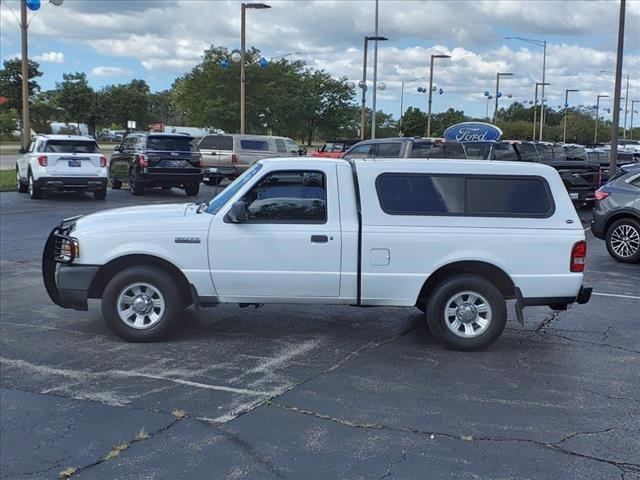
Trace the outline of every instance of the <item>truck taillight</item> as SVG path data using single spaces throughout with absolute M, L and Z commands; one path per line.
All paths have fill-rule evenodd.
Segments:
M 585 267 L 585 262 L 587 250 L 587 245 L 585 241 L 581 241 L 574 244 L 571 254 L 570 269 L 571 272 L 583 272 Z
M 39 165 L 43 167 L 46 167 L 48 164 L 47 157 L 43 155 L 44 156 L 39 156 L 37 159 Z
M 595 192 L 595 199 L 598 200 L 603 200 L 607 198 L 610 194 L 609 192 L 603 191 L 600 189 Z
M 233 164 L 237 164 L 238 162 L 238 158 L 236 154 L 232 154 L 231 159 L 231 163 Z
M 137 157 L 138 162 L 140 167 L 144 168 L 148 167 L 148 161 L 147 157 L 143 154 L 139 154 Z
M 107 165 L 107 158 L 105 156 L 101 156 L 100 159 L 100 166 L 101 168 L 105 168 Z

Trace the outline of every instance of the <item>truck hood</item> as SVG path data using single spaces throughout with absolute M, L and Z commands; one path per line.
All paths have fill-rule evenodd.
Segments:
M 192 203 L 174 204 L 144 205 L 111 209 L 83 216 L 76 221 L 74 231 L 88 232 L 121 231 L 135 232 L 146 231 L 164 231 L 182 228 L 188 224 L 196 229 L 200 224 L 202 229 L 207 229 L 212 216 L 206 213 L 196 214 L 197 205 Z

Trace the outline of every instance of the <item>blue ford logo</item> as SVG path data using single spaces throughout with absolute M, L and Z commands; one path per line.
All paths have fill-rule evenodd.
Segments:
M 479 122 L 464 122 L 448 127 L 444 133 L 444 138 L 450 140 L 456 140 L 461 142 L 484 141 L 496 141 L 500 139 L 503 132 L 497 127 L 491 124 Z

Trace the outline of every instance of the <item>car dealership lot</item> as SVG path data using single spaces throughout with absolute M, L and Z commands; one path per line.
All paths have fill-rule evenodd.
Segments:
M 512 319 L 501 339 L 486 352 L 466 353 L 443 350 L 431 339 L 418 309 L 326 307 L 322 306 L 266 306 L 260 309 L 225 306 L 201 310 L 199 325 L 191 317 L 189 326 L 168 342 L 152 344 L 128 344 L 113 336 L 102 321 L 97 302 L 86 312 L 66 311 L 50 303 L 40 277 L 40 255 L 46 235 L 61 218 L 124 205 L 188 201 L 180 189 L 132 197 L 128 191 L 109 191 L 106 202 L 73 195 L 53 196 L 37 201 L 15 193 L 0 194 L 1 224 L 1 330 L 2 444 L 1 477 L 6 478 L 55 478 L 62 469 L 77 468 L 74 478 L 368 478 L 622 478 L 640 479 L 640 266 L 614 263 L 602 242 L 587 234 L 589 246 L 586 278 L 595 288 L 591 303 L 556 313 L 544 307 L 526 309 L 525 331 Z M 215 188 L 203 187 L 198 199 L 209 199 Z M 109 454 L 116 445 L 122 452 Z

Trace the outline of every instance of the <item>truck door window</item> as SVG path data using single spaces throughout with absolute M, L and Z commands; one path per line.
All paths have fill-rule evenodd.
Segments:
M 383 158 L 400 158 L 401 154 L 401 149 L 402 145 L 398 142 L 394 142 L 392 143 L 381 143 L 377 145 L 377 147 L 375 156 Z
M 366 158 L 371 156 L 370 153 L 372 145 L 370 144 L 366 144 L 364 145 L 360 145 L 352 149 L 345 157 L 352 158 Z
M 241 149 L 246 150 L 265 151 L 269 151 L 269 143 L 265 140 L 241 140 L 240 145 Z
M 325 223 L 327 219 L 326 202 L 326 179 L 324 173 L 317 171 L 278 171 L 267 175 L 245 195 L 244 200 L 248 209 L 249 222 L 260 223 Z
M 276 146 L 279 153 L 287 153 L 287 149 L 284 140 L 280 139 L 275 139 Z

